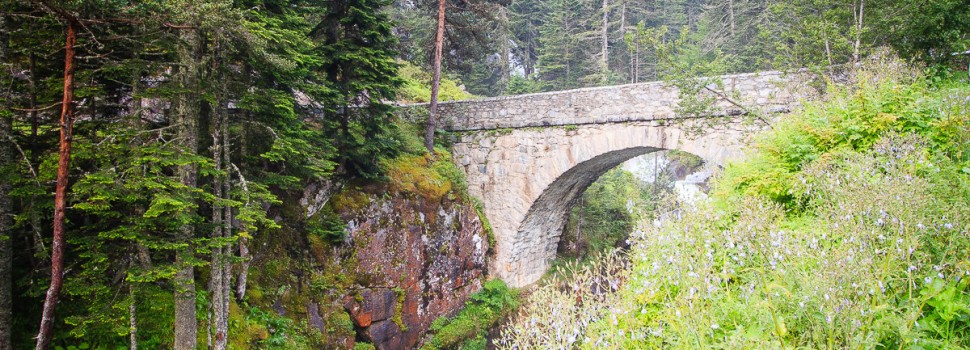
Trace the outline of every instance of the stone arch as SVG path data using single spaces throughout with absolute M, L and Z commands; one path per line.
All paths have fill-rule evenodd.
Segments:
M 514 287 L 532 284 L 544 274 L 550 261 L 554 257 L 569 206 L 591 183 L 608 170 L 635 156 L 665 149 L 674 149 L 698 155 L 710 164 L 722 164 L 724 160 L 741 156 L 741 132 L 726 129 L 690 139 L 678 125 L 670 125 L 660 121 L 593 124 L 564 127 L 526 128 L 497 131 L 464 132 L 454 147 L 454 159 L 465 168 L 471 194 L 483 200 L 486 217 L 491 221 L 497 245 L 492 270 Z
M 577 165 L 565 172 L 549 185 L 534 202 L 520 225 L 516 236 L 530 244 L 524 245 L 525 252 L 517 263 L 521 265 L 543 265 L 555 258 L 558 245 L 570 210 L 587 188 L 607 171 L 634 157 L 662 150 L 658 148 L 648 147 L 636 147 L 604 153 Z M 524 275 L 516 276 L 522 280 L 537 280 L 546 270 L 542 268 L 523 271 Z

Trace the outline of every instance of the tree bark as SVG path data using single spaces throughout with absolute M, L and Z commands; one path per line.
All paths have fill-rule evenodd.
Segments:
M 425 133 L 425 146 L 431 156 L 434 157 L 434 136 L 437 125 L 438 94 L 439 90 L 443 42 L 445 19 L 445 10 L 446 0 L 438 0 L 438 17 L 435 41 L 435 48 L 433 60 L 433 73 L 429 112 L 429 116 Z
M 853 9 L 856 16 L 856 36 L 854 45 L 853 56 L 853 62 L 855 63 L 859 62 L 860 57 L 861 39 L 861 35 L 863 27 L 864 12 L 864 8 L 865 0 L 859 0 L 858 4 L 858 10 Z
M 601 50 L 600 57 L 601 72 L 603 75 L 602 80 L 603 84 L 607 83 L 608 63 L 608 30 L 609 26 L 608 17 L 609 13 L 608 0 L 602 0 L 602 8 L 603 16 L 602 14 L 601 38 Z
M 210 322 L 210 334 L 215 336 L 210 340 L 211 349 L 222 350 L 227 348 L 228 324 L 228 300 L 231 288 L 229 272 L 228 254 L 232 251 L 223 242 L 229 235 L 229 226 L 231 222 L 231 207 L 222 204 L 217 201 L 228 199 L 230 190 L 228 176 L 230 172 L 228 154 L 228 116 L 226 92 L 228 88 L 223 82 L 216 93 L 214 113 L 212 156 L 216 169 L 223 172 L 213 178 L 213 194 L 217 200 L 212 209 L 213 230 L 211 236 L 218 245 L 211 251 L 210 272 L 210 284 L 209 288 L 211 317 Z M 220 73 L 216 73 L 217 80 L 221 82 L 227 81 Z M 216 68 L 217 72 L 222 69 L 217 62 Z
M 128 282 L 129 304 L 128 310 L 129 314 L 129 350 L 137 350 L 137 318 L 136 313 L 137 307 L 136 302 L 135 289 L 132 282 Z M 137 258 L 134 246 L 129 248 L 129 270 L 133 267 Z
M 197 342 L 196 292 L 193 260 L 195 227 L 190 223 L 184 223 L 178 233 L 179 239 L 187 245 L 176 251 L 176 273 L 173 281 L 175 301 L 174 314 L 174 350 L 195 350 Z M 183 29 L 180 35 L 182 43 L 178 45 L 177 54 L 181 66 L 176 78 L 179 86 L 184 90 L 176 99 L 175 122 L 179 125 L 177 133 L 185 152 L 195 154 L 198 150 L 198 120 L 199 116 L 198 71 L 198 60 L 197 55 L 200 47 L 199 36 L 195 29 Z M 197 168 L 192 164 L 177 166 L 177 174 L 181 183 L 189 188 L 197 188 Z
M 74 67 L 77 20 L 73 18 L 66 18 L 67 22 L 62 110 L 60 120 L 60 133 L 58 167 L 56 179 L 53 224 L 53 237 L 51 251 L 51 278 L 50 285 L 47 291 L 43 308 L 39 330 L 36 340 L 36 350 L 47 350 L 50 346 L 54 320 L 54 313 L 63 281 L 63 263 L 66 199 L 71 151 L 73 119 L 74 110 L 73 106 L 74 94 Z
M 12 218 L 13 214 L 11 201 L 9 195 L 12 188 L 12 168 L 16 157 L 14 148 L 12 144 L 12 116 L 0 116 L 0 350 L 11 350 L 12 327 L 12 291 L 13 287 L 12 270 Z M 7 62 L 8 42 L 8 34 L 5 15 L 0 15 L 0 62 Z M 4 101 L 10 101 L 10 90 L 4 90 Z
M 248 280 L 248 273 L 252 260 L 248 245 L 248 239 L 246 235 L 240 235 L 239 240 L 239 255 L 241 259 L 239 275 L 237 279 L 237 286 L 236 295 L 237 301 L 241 303 L 245 298 Z M 244 128 L 240 133 L 240 158 L 245 159 L 247 154 L 246 145 L 246 137 L 247 133 Z M 241 188 L 248 197 L 246 182 L 242 174 L 235 167 L 234 169 L 238 174 L 240 181 Z M 248 201 L 245 205 L 249 205 Z

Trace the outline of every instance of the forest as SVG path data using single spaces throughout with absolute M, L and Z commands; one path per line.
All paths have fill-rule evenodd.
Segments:
M 826 166 L 856 169 L 854 163 L 876 165 L 894 142 L 918 147 L 930 156 L 905 152 L 900 157 L 940 164 L 954 179 L 927 175 L 927 169 L 903 169 L 908 176 L 929 176 L 920 193 L 956 201 L 948 207 L 928 205 L 925 215 L 934 232 L 967 232 L 968 110 L 946 94 L 964 94 L 970 57 L 970 3 L 963 0 L 370 0 L 0 0 L 0 325 L 0 349 L 167 348 L 366 348 L 369 344 L 344 311 L 343 297 L 365 285 L 367 277 L 332 270 L 292 284 L 311 286 L 338 311 L 319 328 L 279 311 L 269 294 L 287 294 L 266 266 L 285 265 L 303 255 L 359 249 L 347 238 L 348 210 L 362 206 L 346 191 L 316 215 L 294 214 L 294 205 L 306 189 L 324 182 L 363 192 L 378 188 L 375 199 L 395 191 L 439 203 L 463 202 L 477 208 L 448 152 L 452 135 L 424 122 L 397 116 L 397 104 L 517 94 L 662 80 L 674 82 L 727 73 L 862 66 L 888 52 L 913 71 L 909 80 L 893 76 L 895 85 L 866 86 L 854 101 L 851 91 L 830 91 L 842 105 L 860 103 L 848 132 L 828 115 L 842 113 L 817 105 L 811 125 L 780 123 L 766 140 L 765 156 L 728 172 L 718 204 L 733 208 L 727 215 L 767 227 L 804 224 L 812 209 L 846 205 L 813 191 L 804 196 L 785 193 L 805 188 L 760 177 L 744 178 L 744 172 L 809 177 Z M 838 346 L 878 344 L 852 341 L 851 331 L 809 322 L 795 343 Z M 947 322 L 963 326 L 945 334 L 965 337 L 939 346 L 970 346 L 966 302 Z M 503 308 L 518 303 L 504 298 L 505 285 L 486 284 L 481 295 L 471 298 Z M 935 240 L 926 259 L 956 258 L 939 269 L 956 275 L 967 257 L 938 252 L 946 241 Z M 797 327 L 771 322 L 758 331 L 771 335 L 785 349 Z M 710 346 L 723 333 L 670 343 L 644 343 L 662 347 Z M 846 145 L 854 151 L 844 163 L 807 165 Z M 613 328 L 646 330 L 655 320 L 626 315 Z M 642 306 L 633 285 L 615 295 L 624 307 Z M 871 118 L 910 113 L 919 116 L 886 126 L 873 126 Z M 968 300 L 966 282 L 936 288 Z M 313 252 L 274 256 L 306 241 Z M 761 210 L 781 220 L 766 224 L 747 212 Z M 772 204 L 762 206 L 737 199 L 747 195 L 765 197 Z M 949 108 L 945 126 L 926 108 Z M 912 338 L 886 336 L 886 344 L 903 346 Z M 723 347 L 764 346 L 738 338 Z M 649 304 L 644 314 L 660 315 L 663 303 Z M 489 324 L 510 315 L 489 310 Z M 824 211 L 824 225 L 839 221 L 833 212 Z M 885 133 L 889 130 L 920 135 L 928 140 Z M 906 268 L 904 261 L 888 259 L 885 266 Z M 691 327 L 711 320 L 711 315 L 698 315 Z M 600 317 L 589 328 L 612 326 Z M 835 136 L 858 131 L 858 141 Z M 825 137 L 825 147 L 804 140 Z M 909 102 L 934 100 L 924 109 Z M 404 292 L 396 288 L 398 313 Z M 592 340 L 612 341 L 604 331 Z M 868 101 L 888 108 L 869 110 Z M 352 259 L 333 265 L 343 270 Z M 779 289 L 765 284 L 765 295 Z

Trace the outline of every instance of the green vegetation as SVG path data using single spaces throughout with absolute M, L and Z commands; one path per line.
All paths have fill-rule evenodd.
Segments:
M 620 168 L 609 170 L 587 189 L 572 209 L 560 242 L 558 259 L 581 259 L 611 250 L 621 244 L 627 237 L 641 217 L 641 211 L 632 208 L 644 208 L 653 204 L 652 194 L 647 185 L 642 183 L 630 173 Z
M 431 91 L 430 92 L 432 74 L 408 62 L 399 62 L 400 66 L 398 73 L 400 77 L 404 80 L 404 84 L 398 92 L 397 99 L 400 102 L 413 103 L 426 102 L 430 101 Z M 474 98 L 475 96 L 465 90 L 459 81 L 442 77 L 439 88 L 439 101 L 465 100 Z
M 602 255 L 620 247 L 626 246 L 625 241 L 638 223 L 653 220 L 657 210 L 661 204 L 677 200 L 673 195 L 673 184 L 677 179 L 677 173 L 690 173 L 702 166 L 702 160 L 694 155 L 678 151 L 665 151 L 660 155 L 654 154 L 656 176 L 649 183 L 638 179 L 631 173 L 619 167 L 608 171 L 589 186 L 571 210 L 560 240 L 557 257 L 547 275 L 562 274 L 566 271 L 560 268 L 574 261 L 585 261 L 591 257 Z
M 462 310 L 455 316 L 451 318 L 442 317 L 435 320 L 431 326 L 431 338 L 423 345 L 422 350 L 449 349 L 484 350 L 486 345 L 486 336 L 489 330 L 516 310 L 519 304 L 518 290 L 509 288 L 503 281 L 496 279 L 484 283 L 482 290 L 470 296 L 470 300 Z
M 832 88 L 824 102 L 809 104 L 804 111 L 782 118 L 771 131 L 757 137 L 756 152 L 745 161 L 730 165 L 716 183 L 711 202 L 693 207 L 683 207 L 657 225 L 643 225 L 633 234 L 634 246 L 624 258 L 607 257 L 600 265 L 618 268 L 587 267 L 582 275 L 566 282 L 572 288 L 545 287 L 533 294 L 541 299 L 526 302 L 526 312 L 502 334 L 504 347 L 659 348 L 970 348 L 970 224 L 970 99 L 970 88 L 963 81 L 926 79 L 897 62 L 892 64 L 863 65 L 846 88 Z M 586 305 L 591 294 L 604 301 L 592 308 Z M 562 313 L 550 316 L 548 304 Z M 629 263 L 610 263 L 618 258 Z

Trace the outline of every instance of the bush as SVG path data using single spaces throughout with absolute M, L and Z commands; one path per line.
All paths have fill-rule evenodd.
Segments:
M 442 317 L 435 320 L 431 327 L 432 336 L 421 349 L 454 349 L 458 348 L 467 349 L 485 349 L 487 332 L 501 320 L 517 308 L 519 303 L 517 291 L 508 287 L 503 281 L 496 279 L 486 282 L 483 286 L 482 290 L 472 295 L 464 308 L 454 317 L 450 319 Z
M 404 79 L 404 84 L 397 95 L 399 102 L 416 103 L 426 102 L 430 101 L 431 91 L 431 87 L 430 83 L 432 77 L 430 73 L 408 62 L 400 62 L 399 76 Z M 474 98 L 475 96 L 465 90 L 459 81 L 442 77 L 439 87 L 439 101 L 461 100 Z

